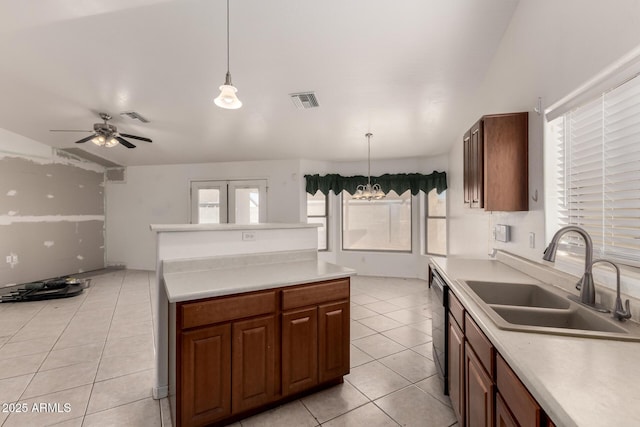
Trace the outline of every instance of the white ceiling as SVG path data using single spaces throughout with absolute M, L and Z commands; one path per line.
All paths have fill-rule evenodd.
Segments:
M 84 149 L 124 165 L 133 165 L 297 158 L 343 161 L 366 159 L 366 131 L 372 131 L 372 158 L 395 158 L 444 154 L 460 132 L 456 121 L 466 101 L 479 86 L 517 4 L 517 0 L 267 0 L 231 0 L 231 73 L 244 107 L 239 110 L 222 110 L 213 103 L 226 71 L 225 0 L 0 0 L 0 127 L 58 148 L 78 147 L 74 142 L 85 135 L 78 133 L 50 133 L 49 129 L 91 129 L 101 111 L 112 114 L 119 131 L 153 138 L 153 144 L 133 141 L 139 147 L 132 150 L 119 146 L 106 150 L 84 143 Z M 288 96 L 289 92 L 315 91 L 321 107 L 297 111 Z M 132 109 L 151 120 L 146 124 L 117 115 Z

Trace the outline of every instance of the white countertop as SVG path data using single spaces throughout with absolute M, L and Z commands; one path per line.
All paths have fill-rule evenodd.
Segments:
M 239 224 L 231 223 L 229 224 L 150 224 L 150 230 L 157 232 L 174 232 L 197 231 L 217 231 L 240 230 L 259 230 L 282 229 L 309 228 L 317 228 L 322 224 L 296 223 L 271 223 L 249 224 Z
M 163 274 L 168 299 L 170 303 L 248 292 L 333 279 L 351 276 L 355 274 L 354 270 L 314 259 L 272 263 L 190 271 L 180 271 Z
M 640 352 L 640 343 L 512 331 L 499 329 L 455 280 L 460 279 L 491 280 L 502 282 L 537 283 L 536 279 L 498 261 L 455 258 L 433 258 L 433 262 L 476 322 L 557 426 L 640 426 L 640 371 L 638 359 Z

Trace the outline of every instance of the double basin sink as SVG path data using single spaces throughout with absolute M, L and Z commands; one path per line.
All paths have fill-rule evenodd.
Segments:
M 598 313 L 568 299 L 566 292 L 549 285 L 491 282 L 467 280 L 459 282 L 471 297 L 483 310 L 499 328 L 504 329 L 531 332 L 633 341 L 640 341 L 640 336 L 633 324 L 619 322 L 608 314 Z

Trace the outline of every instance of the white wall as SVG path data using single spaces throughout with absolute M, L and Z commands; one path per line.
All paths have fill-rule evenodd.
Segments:
M 419 217 L 421 213 L 419 207 L 420 196 L 412 198 L 412 225 L 412 253 L 367 252 L 363 251 L 342 251 L 341 246 L 340 197 L 336 196 L 331 193 L 329 219 L 330 226 L 329 251 L 319 253 L 319 258 L 324 260 L 355 269 L 359 274 L 392 277 L 427 278 L 427 258 L 422 252 L 424 231 L 422 223 Z M 448 156 L 444 156 L 386 160 L 372 159 L 371 174 L 375 176 L 387 173 L 421 173 L 428 174 L 434 171 L 448 171 Z M 361 175 L 367 175 L 367 162 L 339 162 L 335 163 L 308 161 L 302 161 L 301 166 L 301 175 L 308 174 L 317 174 L 338 173 L 344 176 Z
M 190 180 L 254 179 L 268 179 L 267 214 L 267 222 L 301 222 L 301 206 L 304 202 L 301 198 L 299 168 L 299 160 L 282 160 L 280 161 L 238 162 L 127 167 L 125 183 L 107 183 L 106 188 L 106 229 L 107 264 L 125 264 L 128 268 L 154 270 L 156 253 L 154 236 L 149 228 L 149 224 L 174 224 L 190 222 Z
M 449 254 L 483 257 L 495 246 L 537 261 L 541 259 L 545 244 L 543 174 L 543 119 L 533 111 L 539 96 L 543 101 L 543 108 L 561 99 L 612 63 L 640 44 L 640 1 L 634 0 L 521 0 L 479 91 L 469 99 L 468 109 L 460 115 L 459 136 L 449 155 Z M 464 207 L 462 189 L 462 135 L 483 114 L 528 111 L 530 116 L 529 125 L 529 192 L 531 197 L 538 191 L 538 201 L 529 200 L 530 211 L 521 213 L 488 213 Z M 512 225 L 512 242 L 501 244 L 492 240 L 490 231 L 497 222 Z M 536 248 L 530 249 L 528 243 L 529 231 L 536 234 Z

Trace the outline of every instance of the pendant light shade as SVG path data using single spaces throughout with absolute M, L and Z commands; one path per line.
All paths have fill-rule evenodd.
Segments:
M 242 106 L 242 102 L 238 99 L 236 94 L 237 90 L 231 83 L 231 76 L 229 72 L 227 72 L 225 82 L 225 84 L 220 86 L 219 88 L 221 91 L 220 95 L 214 99 L 215 104 L 221 108 L 230 109 L 237 109 Z
M 231 76 L 229 69 L 230 58 L 229 49 L 229 0 L 227 0 L 227 70 L 224 84 L 219 87 L 221 92 L 219 96 L 214 99 L 214 103 L 221 108 L 230 109 L 237 109 L 241 107 L 242 103 L 238 98 L 236 94 L 238 90 L 232 85 Z
M 380 200 L 386 196 L 382 190 L 379 184 L 371 185 L 371 176 L 370 167 L 371 163 L 370 148 L 370 139 L 373 133 L 368 133 L 364 135 L 366 136 L 368 143 L 368 183 L 365 185 L 358 185 L 355 193 L 352 197 L 352 199 L 361 200 Z

